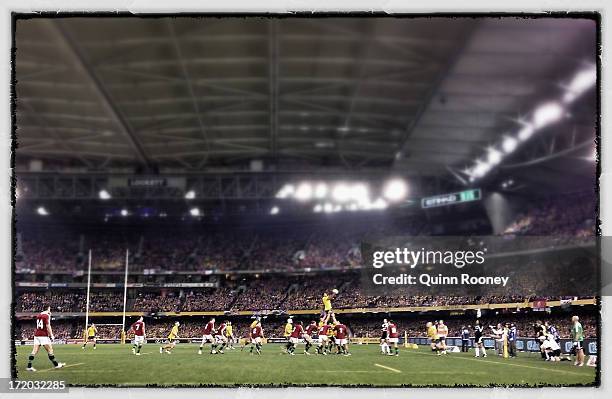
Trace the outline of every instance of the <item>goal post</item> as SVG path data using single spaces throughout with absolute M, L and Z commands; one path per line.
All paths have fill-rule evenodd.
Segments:
M 121 335 L 121 344 L 125 344 L 126 333 L 125 328 L 126 311 L 127 299 L 128 276 L 129 258 L 129 249 L 126 249 L 125 262 L 125 272 L 124 285 L 123 308 L 122 322 Z
M 92 255 L 91 249 L 89 249 L 88 254 L 88 266 L 86 296 L 86 305 L 85 320 L 85 324 L 83 332 L 83 338 L 84 342 L 87 342 L 87 331 L 89 324 L 89 313 L 90 297 L 91 277 Z

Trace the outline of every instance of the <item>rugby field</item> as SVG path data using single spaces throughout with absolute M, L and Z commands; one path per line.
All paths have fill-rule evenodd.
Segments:
M 520 353 L 517 359 L 505 359 L 494 356 L 491 351 L 487 358 L 473 358 L 473 349 L 469 354 L 455 353 L 438 357 L 427 347 L 421 347 L 417 350 L 402 348 L 399 357 L 381 355 L 377 345 L 355 345 L 351 347 L 352 356 L 306 356 L 302 354 L 303 346 L 299 346 L 294 357 L 281 353 L 283 347 L 278 344 L 264 344 L 262 356 L 249 355 L 248 351 L 226 350 L 224 355 L 197 354 L 198 344 L 179 344 L 171 354 L 160 354 L 158 344 L 146 344 L 140 357 L 131 354 L 131 345 L 99 345 L 95 351 L 89 345 L 85 351 L 78 345 L 55 345 L 55 353 L 58 360 L 66 363 L 66 367 L 58 370 L 52 368 L 44 350 L 35 358 L 34 367 L 39 371 L 29 372 L 25 370 L 30 347 L 24 346 L 17 347 L 17 377 L 21 380 L 64 380 L 68 385 L 89 386 L 220 386 L 251 385 L 282 386 L 291 385 L 428 386 L 455 386 L 460 385 L 483 386 L 500 385 L 529 386 L 566 385 L 592 385 L 596 383 L 596 370 L 592 367 L 574 367 L 572 362 L 543 362 L 537 354 Z

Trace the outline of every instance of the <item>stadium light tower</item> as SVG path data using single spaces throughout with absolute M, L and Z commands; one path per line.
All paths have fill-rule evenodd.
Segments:
M 388 182 L 385 186 L 383 192 L 383 196 L 388 200 L 392 202 L 400 201 L 407 197 L 408 189 L 406 182 L 401 179 L 393 179 Z

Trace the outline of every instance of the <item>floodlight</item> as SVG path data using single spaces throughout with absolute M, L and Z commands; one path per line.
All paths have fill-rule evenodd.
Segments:
M 502 148 L 505 153 L 508 154 L 512 152 L 516 149 L 517 145 L 518 144 L 516 139 L 512 137 L 508 136 L 503 140 L 502 144 Z
M 534 128 L 541 128 L 556 122 L 560 120 L 563 115 L 564 110 L 560 103 L 554 102 L 548 102 L 540 106 L 535 110 L 533 118 Z
M 295 198 L 300 201 L 307 201 L 311 199 L 313 195 L 313 191 L 312 186 L 310 183 L 303 183 L 298 186 L 296 191 L 295 192 Z
M 98 194 L 99 194 L 99 198 L 102 200 L 107 200 L 111 198 L 111 196 L 109 192 L 107 190 L 103 189 L 101 190 L 100 190 Z
M 383 196 L 390 201 L 394 202 L 399 201 L 405 198 L 407 194 L 408 190 L 407 184 L 404 180 L 400 179 L 393 179 L 388 182 L 385 186 L 383 192 Z

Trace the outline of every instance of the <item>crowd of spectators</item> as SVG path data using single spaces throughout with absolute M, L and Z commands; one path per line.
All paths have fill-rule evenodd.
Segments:
M 578 193 L 573 195 L 563 196 L 557 196 L 540 200 L 537 205 L 529 206 L 527 210 L 521 213 L 514 222 L 506 228 L 505 233 L 509 234 L 551 236 L 562 236 L 591 237 L 595 235 L 596 223 L 596 201 L 593 193 Z

